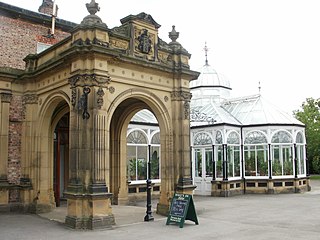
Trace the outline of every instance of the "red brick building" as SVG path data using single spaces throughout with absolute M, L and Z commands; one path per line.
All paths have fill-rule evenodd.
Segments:
M 15 81 L 19 81 L 19 75 L 25 69 L 26 65 L 24 58 L 29 55 L 35 54 L 64 39 L 70 35 L 69 31 L 77 24 L 57 18 L 55 22 L 55 34 L 51 35 L 53 3 L 52 0 L 43 0 L 42 4 L 39 8 L 39 12 L 34 12 L 7 4 L 0 2 L 0 55 L 1 59 L 0 66 L 0 78 L 5 78 L 6 75 L 14 75 Z M 19 195 L 17 190 L 20 186 L 22 177 L 21 172 L 21 155 L 22 125 L 25 118 L 25 100 L 21 94 L 9 94 L 9 82 L 3 86 L 0 86 L 0 91 L 3 106 L 10 97 L 9 120 L 8 133 L 4 124 L 1 129 L 2 142 L 1 147 L 1 153 L 3 160 L 6 159 L 4 145 L 7 142 L 3 136 L 8 135 L 8 160 L 7 173 L 4 171 L 0 172 L 0 186 L 10 184 L 10 202 L 19 202 Z M 3 112 L 5 108 L 0 108 Z M 11 84 L 15 84 L 13 81 Z

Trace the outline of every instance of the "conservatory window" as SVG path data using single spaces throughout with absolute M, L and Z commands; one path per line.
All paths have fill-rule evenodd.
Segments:
M 305 173 L 305 149 L 303 135 L 300 133 L 299 132 L 296 138 L 296 149 L 297 157 L 296 155 L 298 167 L 298 175 L 304 175 Z
M 261 132 L 256 131 L 250 133 L 246 136 L 244 144 L 244 148 L 245 176 L 259 176 L 263 177 L 268 176 L 268 148 L 266 136 Z
M 195 138 L 193 143 L 195 144 L 193 145 L 210 145 L 208 144 L 212 145 L 212 140 L 210 136 L 206 133 L 201 133 L 197 134 Z
M 151 142 L 151 149 L 150 147 L 151 153 L 150 165 L 151 171 L 151 179 L 160 179 L 160 132 L 158 132 L 152 137 Z
M 240 177 L 240 140 L 239 136 L 236 132 L 232 132 L 228 137 L 227 142 L 228 145 L 227 150 L 228 171 L 228 176 L 231 177 Z
M 293 165 L 292 143 L 292 139 L 288 132 L 282 131 L 278 131 L 272 138 L 272 175 L 275 176 L 285 176 L 292 175 L 294 174 L 293 170 L 294 164 Z
M 216 177 L 218 178 L 222 178 L 223 176 L 223 147 L 222 145 L 219 145 L 215 146 L 215 159 L 216 165 L 215 163 L 216 171 Z
M 195 146 L 197 146 L 194 150 L 195 171 L 195 177 L 212 177 L 212 147 L 208 148 L 208 145 L 212 146 L 212 140 L 209 134 L 203 132 L 196 135 L 193 142 Z
M 220 131 L 217 131 L 215 141 L 216 145 L 215 146 L 215 164 L 216 178 L 223 178 L 223 148 L 222 143 L 223 143 L 222 139 L 222 135 Z
M 132 132 L 127 136 L 127 171 L 128 171 L 127 175 L 129 181 L 146 180 L 147 178 L 147 160 L 148 154 L 147 137 L 142 131 L 136 130 Z

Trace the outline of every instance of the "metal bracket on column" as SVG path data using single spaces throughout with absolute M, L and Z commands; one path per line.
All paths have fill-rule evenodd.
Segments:
M 83 114 L 82 115 L 83 119 L 89 119 L 90 117 L 90 115 L 88 111 L 88 95 L 91 91 L 89 87 L 85 86 L 83 89 L 83 93 L 79 100 L 79 105 L 78 103 L 79 109 L 79 110 L 83 110 Z

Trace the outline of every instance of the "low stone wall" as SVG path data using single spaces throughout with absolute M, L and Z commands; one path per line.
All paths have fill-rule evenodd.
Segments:
M 217 197 L 228 197 L 236 195 L 249 194 L 269 194 L 292 193 L 299 193 L 309 191 L 311 190 L 310 183 L 310 179 L 307 177 L 303 178 L 295 179 L 294 178 L 272 179 L 247 179 L 224 181 L 218 181 L 216 180 L 212 181 L 212 191 L 211 195 Z

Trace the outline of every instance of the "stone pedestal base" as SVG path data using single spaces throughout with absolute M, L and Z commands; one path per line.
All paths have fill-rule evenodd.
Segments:
M 163 216 L 168 216 L 169 212 L 169 208 L 170 208 L 169 204 L 163 204 L 159 203 L 158 202 L 157 207 L 156 213 Z
M 193 191 L 196 187 L 193 183 L 191 178 L 180 178 L 177 186 L 176 191 L 178 193 L 184 194 L 188 194 L 192 195 L 193 193 Z
M 7 205 L 9 200 L 9 193 L 8 189 L 0 189 L 0 205 Z
M 67 207 L 67 216 L 65 220 L 65 224 L 69 227 L 76 229 L 90 229 L 111 228 L 115 223 L 114 217 L 112 213 L 111 204 L 110 200 L 113 195 L 108 193 L 84 194 L 77 194 L 65 193 L 68 202 Z

